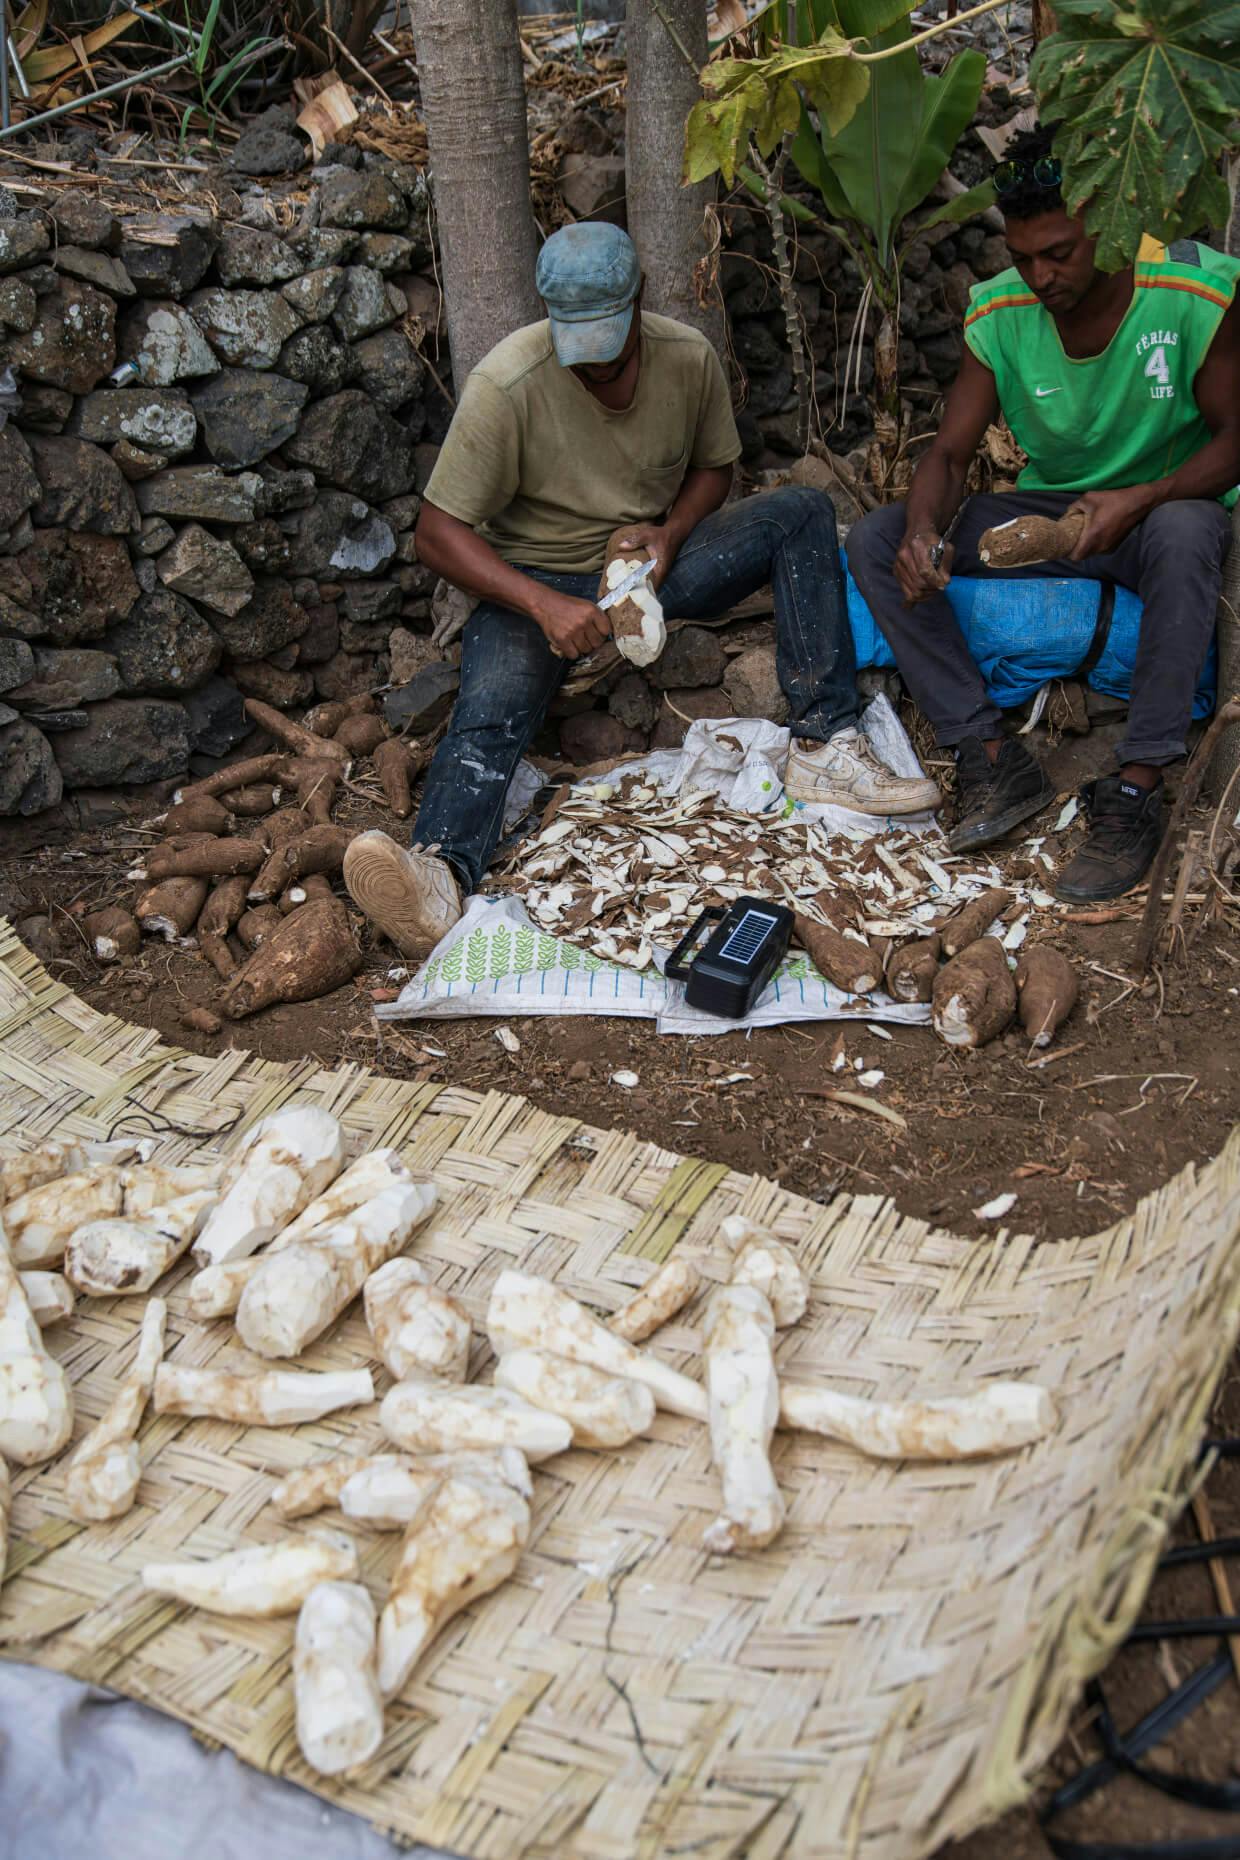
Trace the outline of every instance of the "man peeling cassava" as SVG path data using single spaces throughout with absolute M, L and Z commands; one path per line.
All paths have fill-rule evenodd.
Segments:
M 558 231 L 542 247 L 535 280 L 549 317 L 504 339 L 470 375 L 426 492 L 415 538 L 419 561 L 480 600 L 464 632 L 460 692 L 448 732 L 433 759 L 409 851 L 376 831 L 356 837 L 345 856 L 344 877 L 354 901 L 406 956 L 423 956 L 461 915 L 462 897 L 476 889 L 499 837 L 508 785 L 571 661 L 603 644 L 611 622 L 595 602 L 608 539 L 618 530 L 624 550 L 655 562 L 650 578 L 667 618 L 715 616 L 768 583 L 773 589 L 779 681 L 790 706 L 793 738 L 785 783 L 790 797 L 881 816 L 919 812 L 939 803 L 933 782 L 898 778 L 880 763 L 859 726 L 854 661 L 831 501 L 811 488 L 789 488 L 724 507 L 740 445 L 721 367 L 706 338 L 683 324 L 642 311 L 639 258 L 628 236 L 610 224 L 586 222 Z
M 1240 469 L 1240 261 L 1187 239 L 1164 247 L 1147 238 L 1134 264 L 1112 275 L 1094 267 L 1094 242 L 1065 207 L 1049 130 L 1039 128 L 1015 140 L 994 175 L 1014 267 L 974 289 L 964 329 L 965 355 L 936 436 L 913 477 L 908 501 L 872 512 L 848 536 L 849 564 L 918 705 L 956 756 L 961 804 L 949 842 L 958 852 L 989 844 L 1052 801 L 1054 791 L 1035 758 L 1004 728 L 943 591 L 950 573 L 1089 577 L 1121 585 L 1141 595 L 1143 610 L 1121 766 L 1085 786 L 1089 831 L 1083 848 L 1057 878 L 1058 896 L 1074 903 L 1115 898 L 1140 883 L 1162 838 L 1162 769 L 1184 755 L 1194 693 L 1210 642 Z M 1069 557 L 1024 568 L 988 568 L 977 552 L 983 532 L 1027 512 L 1058 519 L 1070 511 L 1083 513 L 1084 527 Z M 1012 494 L 971 496 L 938 566 L 931 555 L 961 504 L 968 466 L 988 427 L 1002 412 L 1029 459 Z

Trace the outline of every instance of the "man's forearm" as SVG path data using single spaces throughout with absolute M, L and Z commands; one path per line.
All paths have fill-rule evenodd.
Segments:
M 731 487 L 733 468 L 728 466 L 720 468 L 697 468 L 689 471 L 668 514 L 665 526 L 676 548 L 680 547 L 695 527 L 724 503 Z
M 1139 486 L 1132 487 L 1134 498 L 1140 493 L 1146 514 L 1165 502 L 1189 499 L 1218 499 L 1240 482 L 1240 426 L 1220 431 L 1197 453 L 1167 477 Z
M 911 537 L 922 532 L 932 532 L 940 537 L 955 514 L 963 497 L 967 474 L 967 464 L 961 463 L 944 450 L 932 448 L 919 465 L 913 477 L 906 503 L 906 535 Z
M 423 519 L 418 526 L 416 544 L 419 562 L 454 585 L 482 599 L 488 599 L 537 621 L 540 601 L 545 592 L 541 584 L 503 560 L 493 548 L 468 525 L 424 505 Z

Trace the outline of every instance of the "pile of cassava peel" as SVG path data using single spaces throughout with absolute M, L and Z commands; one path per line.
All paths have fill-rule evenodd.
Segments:
M 51 1143 L 0 1158 L 0 1581 L 10 1512 L 9 1461 L 26 1468 L 60 1456 L 73 1436 L 73 1388 L 43 1343 L 40 1325 L 72 1320 L 76 1297 L 148 1296 L 191 1246 L 199 1269 L 187 1286 L 192 1313 L 204 1323 L 230 1321 L 254 1358 L 253 1371 L 227 1372 L 164 1362 L 166 1303 L 147 1297 L 133 1366 L 104 1414 L 64 1460 L 67 1510 L 82 1524 L 122 1517 L 136 1501 L 142 1477 L 141 1430 L 145 1411 L 267 1427 L 296 1425 L 375 1401 L 371 1371 L 319 1372 L 287 1367 L 361 1296 L 375 1352 L 392 1378 L 377 1415 L 392 1452 L 336 1455 L 290 1474 L 268 1494 L 281 1518 L 294 1520 L 334 1505 L 354 1527 L 404 1533 L 378 1620 L 350 1531 L 308 1529 L 199 1561 L 145 1565 L 144 1589 L 220 1615 L 295 1616 L 293 1675 L 297 1737 L 308 1764 L 326 1776 L 354 1771 L 374 1757 L 384 1737 L 384 1703 L 402 1691 L 435 1636 L 455 1614 L 511 1576 L 531 1535 L 531 1467 L 569 1449 L 616 1450 L 650 1432 L 657 1408 L 709 1425 L 721 1505 L 700 1540 L 711 1556 L 758 1550 L 779 1536 L 787 1510 L 770 1458 L 775 1428 L 809 1430 L 879 1459 L 957 1460 L 1016 1451 L 1045 1437 L 1057 1422 L 1050 1394 L 1033 1382 L 996 1382 L 943 1401 L 867 1401 L 778 1373 L 774 1334 L 803 1318 L 812 1288 L 793 1250 L 771 1232 L 730 1216 L 696 1262 L 681 1249 L 620 1309 L 599 1317 L 550 1281 L 513 1268 L 498 1273 L 483 1318 L 495 1361 L 490 1383 L 468 1382 L 472 1317 L 408 1251 L 437 1205 L 435 1184 L 412 1176 L 396 1149 L 373 1149 L 349 1162 L 339 1121 L 318 1107 L 288 1107 L 256 1123 L 222 1165 L 165 1167 L 132 1143 Z M 705 1387 L 641 1345 L 704 1290 L 701 1326 Z

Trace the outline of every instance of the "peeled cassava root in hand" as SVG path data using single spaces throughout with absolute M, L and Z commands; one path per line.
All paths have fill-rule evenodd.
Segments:
M 1015 979 L 1021 1025 L 1035 1047 L 1043 1048 L 1049 1046 L 1057 1030 L 1070 1015 L 1078 998 L 1078 978 L 1073 965 L 1062 953 L 1045 944 L 1039 944 L 1022 950 L 1018 958 Z
M 795 934 L 797 942 L 805 949 L 818 972 L 831 984 L 846 993 L 861 994 L 868 993 L 877 986 L 882 972 L 882 964 L 868 943 L 844 935 L 829 925 L 820 924 L 798 912 L 795 917 Z
M 939 972 L 932 991 L 934 1030 L 947 1045 L 973 1048 L 983 1045 L 1005 1031 L 1015 1014 L 1017 1002 L 1016 987 L 1000 940 L 985 935 L 950 960 Z
M 643 666 L 651 663 L 663 652 L 667 636 L 662 607 L 649 578 L 608 611 L 612 635 L 619 652 L 634 665 Z M 604 571 L 599 585 L 598 598 L 602 599 L 648 558 L 639 553 L 620 553 L 620 544 L 629 532 L 622 528 L 614 532 L 607 545 Z
M 220 1005 L 231 1019 L 239 1019 L 274 1004 L 315 999 L 347 983 L 361 966 L 362 955 L 344 906 L 335 897 L 308 903 L 286 916 L 229 982 Z
M 1087 518 L 1085 511 L 1070 511 L 1057 520 L 1046 516 L 1026 514 L 989 529 L 979 538 L 978 553 L 981 560 L 992 568 L 1020 566 L 1070 557 L 1084 530 Z

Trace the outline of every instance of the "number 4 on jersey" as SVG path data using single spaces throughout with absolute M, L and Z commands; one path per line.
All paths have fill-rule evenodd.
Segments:
M 1171 387 L 1171 377 L 1163 345 L 1159 344 L 1150 354 L 1144 368 L 1144 375 L 1158 385 L 1151 387 L 1151 398 L 1170 398 L 1173 391 Z

